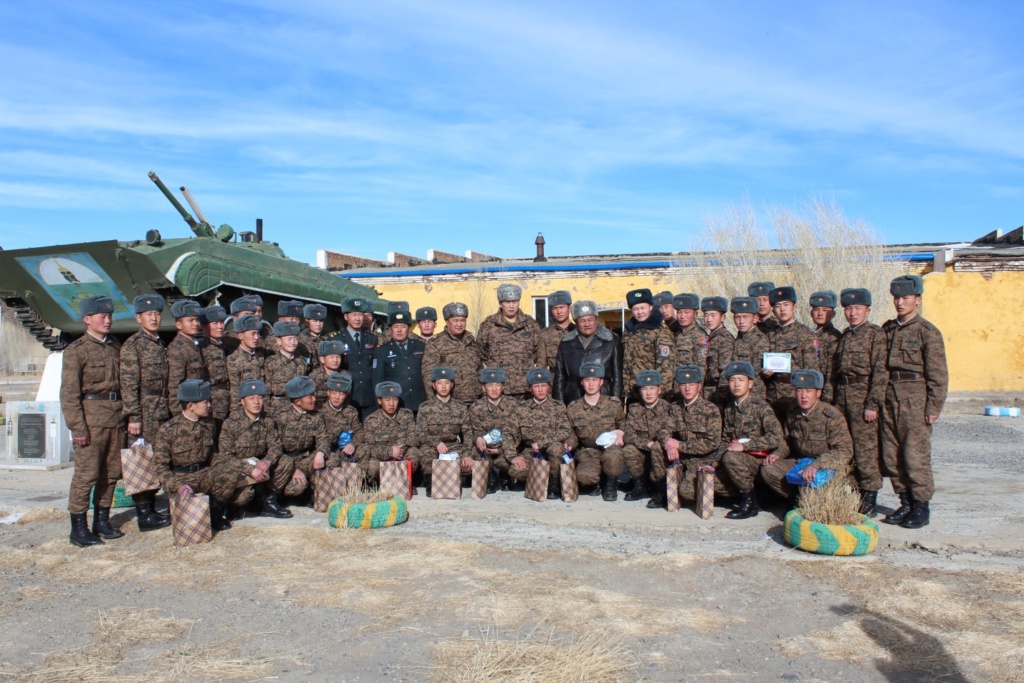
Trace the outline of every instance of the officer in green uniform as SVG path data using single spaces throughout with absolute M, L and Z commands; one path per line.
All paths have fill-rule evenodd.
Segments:
M 406 311 L 398 311 L 390 314 L 388 323 L 391 339 L 377 348 L 374 355 L 373 381 L 375 386 L 386 381 L 398 383 L 401 387 L 401 401 L 403 406 L 416 414 L 420 405 L 427 399 L 422 377 L 422 362 L 425 350 L 425 343 L 410 338 L 411 315 Z
M 370 310 L 370 303 L 363 298 L 348 298 L 342 301 L 342 311 L 347 325 L 336 338 L 342 341 L 343 345 L 342 353 L 343 357 L 342 369 L 346 370 L 352 375 L 353 386 L 350 403 L 360 411 L 360 418 L 364 419 L 378 408 L 374 391 L 373 372 L 374 357 L 378 342 L 376 335 L 362 328 L 365 313 Z

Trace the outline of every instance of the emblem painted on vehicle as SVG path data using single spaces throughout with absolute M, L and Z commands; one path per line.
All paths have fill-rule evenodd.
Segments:
M 114 319 L 134 318 L 133 309 L 112 280 L 88 253 L 81 252 L 56 256 L 26 256 L 15 259 L 72 318 L 78 318 L 79 314 L 78 306 L 80 301 L 89 297 L 99 295 L 111 297 L 114 307 Z

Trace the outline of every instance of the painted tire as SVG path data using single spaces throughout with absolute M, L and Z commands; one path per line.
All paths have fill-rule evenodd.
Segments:
M 408 518 L 408 511 L 406 501 L 400 497 L 396 497 L 376 503 L 367 503 L 347 504 L 344 498 L 337 498 L 329 505 L 327 513 L 330 526 L 337 528 L 353 528 L 368 529 L 389 527 L 405 522 Z
M 786 541 L 795 547 L 805 551 L 825 555 L 856 556 L 871 553 L 877 545 L 879 528 L 876 522 L 865 516 L 858 525 L 827 525 L 806 520 L 800 514 L 798 510 L 794 509 L 787 513 L 784 522 L 784 534 Z
M 123 486 L 119 485 L 115 487 L 111 508 L 124 508 L 135 507 L 134 499 L 126 493 Z M 93 499 L 95 489 L 90 491 L 89 500 L 90 498 L 90 509 L 94 509 L 94 503 Z

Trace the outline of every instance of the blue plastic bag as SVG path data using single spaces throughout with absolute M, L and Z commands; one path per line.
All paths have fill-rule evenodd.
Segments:
M 339 449 L 343 449 L 351 442 L 352 436 L 352 432 L 348 431 L 340 433 L 337 440 L 337 445 Z
M 835 474 L 835 470 L 831 469 L 819 469 L 815 475 L 813 481 L 808 484 L 803 478 L 802 474 L 804 469 L 815 462 L 816 458 L 804 458 L 797 461 L 795 465 L 786 473 L 786 481 L 792 485 L 801 486 L 809 486 L 812 488 L 819 488 L 829 481 Z

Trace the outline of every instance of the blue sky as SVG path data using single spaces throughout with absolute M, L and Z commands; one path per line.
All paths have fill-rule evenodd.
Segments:
M 257 216 L 292 257 L 312 262 L 319 247 L 381 259 L 392 250 L 423 257 L 429 247 L 462 254 L 467 249 L 506 256 L 532 256 L 535 233 L 543 231 L 551 255 L 681 250 L 692 243 L 702 219 L 744 199 L 796 207 L 823 195 L 875 228 L 886 242 L 968 241 L 996 228 L 1011 229 L 1024 222 L 1024 5 L 1019 3 L 621 2 L 347 2 L 332 0 L 281 2 L 41 2 L 0 3 L 0 246 L 7 249 L 100 239 L 136 239 L 155 227 L 167 237 L 191 234 L 145 175 L 155 169 L 170 187 L 188 185 L 213 223 L 251 231 Z

